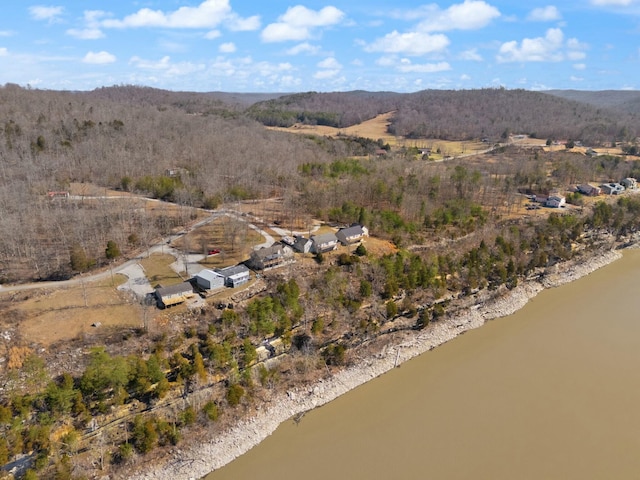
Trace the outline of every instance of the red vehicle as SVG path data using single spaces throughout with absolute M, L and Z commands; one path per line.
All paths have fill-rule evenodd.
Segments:
M 212 255 L 216 255 L 220 253 L 220 249 L 212 249 L 208 251 L 208 255 L 210 256 Z

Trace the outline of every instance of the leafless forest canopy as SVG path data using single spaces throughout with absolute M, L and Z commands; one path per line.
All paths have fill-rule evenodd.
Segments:
M 629 92 L 629 97 L 589 92 L 575 97 L 576 101 L 569 95 L 562 99 L 557 91 L 556 95 L 522 90 L 484 89 L 458 91 L 428 90 L 410 94 L 398 94 L 386 92 L 305 93 L 282 97 L 255 104 L 249 109 L 249 113 L 266 124 L 287 126 L 296 121 L 316 122 L 337 127 L 346 127 L 389 111 L 396 112 L 389 131 L 399 136 L 466 140 L 485 137 L 497 140 L 509 132 L 530 134 L 539 138 L 576 139 L 595 145 L 627 140 L 636 136 L 640 125 L 640 94 Z
M 504 152 L 499 161 L 425 166 L 413 153 L 400 148 L 381 162 L 365 162 L 351 157 L 366 155 L 380 145 L 360 139 L 299 136 L 266 130 L 257 118 L 267 124 L 303 111 L 306 121 L 351 125 L 391 110 L 396 112 L 391 128 L 396 135 L 459 139 L 487 137 L 498 139 L 507 132 L 534 134 L 541 138 L 571 138 L 588 143 L 635 139 L 638 133 L 638 115 L 579 103 L 540 93 L 494 89 L 473 91 L 428 91 L 411 94 L 357 92 L 317 94 L 309 93 L 288 96 L 174 92 L 131 86 L 104 88 L 88 92 L 39 91 L 8 85 L 0 88 L 0 229 L 0 281 L 67 277 L 70 272 L 70 252 L 80 252 L 100 264 L 107 241 L 113 240 L 124 249 L 151 240 L 185 221 L 169 213 L 160 220 L 133 202 L 60 202 L 47 198 L 48 191 L 67 191 L 72 182 L 84 182 L 171 200 L 181 205 L 214 207 L 224 201 L 281 196 L 291 211 L 336 221 L 355 221 L 366 217 L 374 232 L 400 241 L 398 231 L 416 241 L 451 202 L 465 200 L 457 209 L 468 215 L 476 202 L 493 208 L 521 188 L 547 189 L 563 183 L 629 175 L 634 167 L 615 160 L 587 159 L 567 153 L 554 157 L 554 175 L 547 177 L 547 157 L 517 150 Z M 165 174 L 171 169 L 181 172 L 176 178 Z M 503 199 L 491 194 L 502 191 Z

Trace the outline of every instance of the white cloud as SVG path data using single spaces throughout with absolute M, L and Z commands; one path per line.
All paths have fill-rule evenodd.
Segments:
M 228 0 L 205 0 L 196 7 L 183 6 L 176 10 L 167 12 L 145 8 L 141 9 L 135 13 L 126 16 L 122 19 L 107 19 L 102 22 L 103 26 L 109 28 L 129 28 L 152 27 L 175 28 L 212 28 L 229 21 L 229 28 L 239 30 L 255 29 L 259 27 L 259 17 L 255 16 L 247 19 L 243 19 L 233 13 Z
M 318 46 L 312 45 L 307 42 L 305 42 L 292 47 L 285 52 L 290 55 L 306 54 L 311 55 L 317 55 L 322 49 Z
M 223 53 L 232 53 L 236 51 L 236 47 L 234 43 L 232 42 L 227 42 L 229 43 L 224 43 L 219 46 L 219 51 Z
M 99 29 L 95 28 L 88 28 L 84 29 L 69 29 L 65 32 L 69 35 L 76 38 L 86 40 L 90 40 L 103 38 L 105 36 L 103 32 Z
M 90 51 L 85 56 L 82 61 L 85 63 L 94 64 L 107 64 L 116 62 L 116 57 L 112 54 L 105 51 L 96 52 Z
M 570 80 L 576 82 L 582 82 L 584 79 L 585 78 L 574 76 L 573 75 L 569 77 Z
M 498 62 L 536 62 L 551 61 L 553 62 L 562 61 L 565 57 L 562 49 L 564 45 L 563 32 L 559 29 L 548 29 L 545 36 L 546 37 L 528 38 L 523 39 L 520 46 L 516 40 L 501 44 L 497 58 Z
M 341 69 L 342 65 L 333 57 L 328 57 L 317 64 L 318 67 L 328 69 Z
M 381 38 L 377 39 L 372 43 L 365 46 L 365 51 L 369 52 L 400 53 L 408 55 L 421 55 L 443 51 L 447 48 L 450 42 L 448 38 L 442 34 L 432 34 L 417 32 L 401 33 L 394 31 Z
M 483 57 L 478 53 L 476 48 L 475 48 L 462 52 L 459 56 L 460 60 L 478 61 L 482 61 Z
M 233 31 L 254 31 L 259 29 L 261 24 L 260 16 L 254 16 L 244 19 L 234 14 L 230 16 L 230 20 L 228 24 L 229 29 Z
M 8 49 L 4 47 L 0 48 L 0 57 L 9 55 L 8 54 Z
M 577 70 L 585 70 L 586 68 L 586 64 L 583 63 L 573 64 L 573 68 Z
M 159 61 L 147 60 L 135 56 L 130 59 L 129 64 L 140 69 L 162 72 L 166 76 L 171 77 L 188 75 L 205 70 L 206 66 L 202 64 L 197 64 L 190 62 L 184 62 L 172 63 L 169 56 L 162 57 Z
M 342 65 L 333 57 L 328 57 L 317 63 L 317 67 L 322 69 L 314 74 L 314 78 L 318 79 L 322 79 L 335 78 L 340 73 L 342 69 Z
M 130 59 L 129 64 L 142 69 L 157 70 L 167 70 L 170 66 L 170 57 L 166 56 L 162 57 L 159 61 L 152 61 L 143 59 L 137 56 L 135 56 Z
M 451 70 L 451 65 L 447 62 L 430 63 L 420 64 L 414 64 L 406 59 L 402 59 L 400 63 L 397 68 L 400 72 L 407 73 L 432 73 L 446 71 Z
M 325 7 L 318 11 L 311 10 L 301 5 L 292 7 L 288 8 L 286 12 L 278 18 L 278 22 L 267 25 L 261 35 L 263 41 L 268 42 L 276 42 L 292 40 L 296 41 L 305 40 L 311 37 L 314 28 L 328 27 L 339 23 L 344 19 L 345 13 L 333 6 Z
M 57 21 L 59 16 L 63 13 L 64 9 L 62 6 L 30 6 L 29 11 L 31 17 L 37 20 L 48 20 L 49 22 L 53 22 Z
M 529 13 L 527 19 L 531 21 L 553 21 L 561 19 L 560 13 L 556 7 L 551 5 L 544 7 L 536 8 Z
M 9 37 L 13 35 L 14 33 L 11 31 L 5 30 L 1 30 L 0 33 L 0 37 Z
M 567 58 L 572 61 L 582 60 L 587 57 L 585 52 L 577 51 L 570 51 L 568 52 L 567 53 Z
M 321 70 L 315 73 L 313 76 L 316 79 L 327 79 L 332 78 L 336 76 L 340 73 L 340 70 L 336 70 L 326 69 L 325 70 Z
M 473 30 L 482 28 L 486 26 L 494 19 L 501 16 L 499 10 L 483 1 L 473 0 L 466 0 L 461 4 L 456 4 L 451 6 L 445 10 L 440 10 L 436 7 L 430 6 L 424 11 L 429 13 L 418 25 L 417 29 L 425 32 L 459 30 Z
M 204 38 L 210 40 L 218 38 L 223 34 L 218 30 L 211 30 L 204 35 Z

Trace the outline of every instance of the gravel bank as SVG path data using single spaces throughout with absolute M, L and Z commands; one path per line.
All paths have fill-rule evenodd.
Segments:
M 479 327 L 489 320 L 514 313 L 545 288 L 552 288 L 570 282 L 590 273 L 620 258 L 621 254 L 616 251 L 608 251 L 581 261 L 569 262 L 546 272 L 539 280 L 527 282 L 493 299 L 460 312 L 429 326 L 418 335 L 408 336 L 403 343 L 388 348 L 358 365 L 341 371 L 328 380 L 322 380 L 313 385 L 290 391 L 274 401 L 260 414 L 243 422 L 207 443 L 183 446 L 162 464 L 142 474 L 130 478 L 140 480 L 167 480 L 198 479 L 230 462 L 259 443 L 276 429 L 280 423 L 295 415 L 327 403 L 354 388 L 388 371 L 397 365 L 448 341 L 465 331 Z

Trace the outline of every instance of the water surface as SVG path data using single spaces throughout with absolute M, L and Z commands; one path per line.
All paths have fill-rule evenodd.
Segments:
M 625 252 L 624 258 L 576 282 L 540 294 L 516 314 L 493 321 L 407 363 L 320 408 L 308 413 L 298 425 L 288 420 L 256 448 L 205 478 L 209 480 L 264 478 L 319 480 L 328 478 L 405 479 L 615 479 L 640 478 L 640 251 Z

